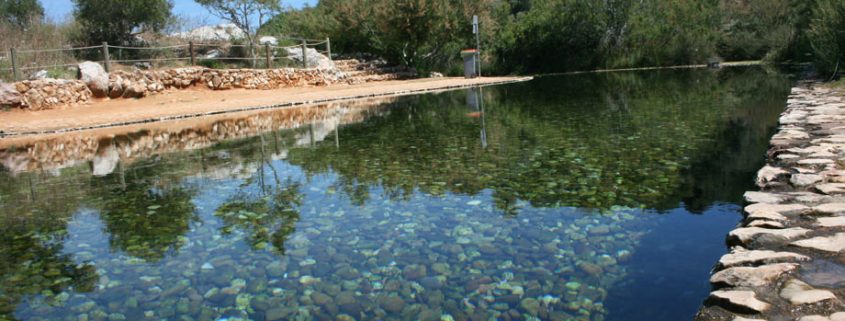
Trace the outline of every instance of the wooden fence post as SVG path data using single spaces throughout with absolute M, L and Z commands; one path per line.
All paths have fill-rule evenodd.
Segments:
M 272 68 L 271 51 L 271 50 L 269 42 L 266 42 L 265 45 L 265 51 L 266 67 L 267 69 L 271 69 Z
M 16 50 L 13 46 L 10 50 L 10 57 L 12 66 L 13 76 L 14 81 L 19 81 L 20 79 L 20 72 L 17 65 L 17 54 Z
M 306 48 L 307 50 L 306 41 L 304 40 L 302 40 L 301 46 L 302 54 L 303 68 L 307 69 L 308 68 L 307 59 L 307 55 Z
M 107 73 L 111 72 L 110 71 L 110 60 L 108 48 L 108 43 L 103 41 L 102 45 L 102 49 L 104 60 L 104 68 Z
M 326 41 L 327 55 L 330 61 L 334 60 L 332 58 L 331 46 L 330 39 L 329 36 L 328 38 L 327 36 Z
M 189 48 L 190 64 L 191 66 L 195 66 L 195 58 L 194 49 L 194 45 L 193 41 L 189 41 Z

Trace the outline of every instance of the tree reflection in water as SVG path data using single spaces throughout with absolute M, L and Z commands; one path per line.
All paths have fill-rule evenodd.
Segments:
M 272 163 L 264 156 L 265 152 L 264 148 L 265 142 L 262 135 L 260 150 L 263 162 L 256 172 L 241 185 L 240 191 L 232 197 L 215 211 L 215 215 L 223 221 L 222 233 L 231 234 L 237 231 L 245 234 L 245 239 L 254 250 L 262 250 L 271 245 L 273 251 L 285 255 L 285 243 L 295 230 L 295 225 L 300 219 L 299 208 L 302 204 L 303 196 L 300 183 L 289 178 L 282 180 Z M 270 185 L 266 180 L 268 167 L 275 183 Z M 246 191 L 249 187 L 257 184 L 258 193 L 251 193 Z

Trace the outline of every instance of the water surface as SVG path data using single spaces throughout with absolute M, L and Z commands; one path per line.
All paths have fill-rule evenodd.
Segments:
M 723 236 L 740 218 L 741 193 L 750 188 L 754 173 L 763 163 L 768 138 L 785 103 L 790 81 L 779 73 L 750 69 L 675 71 L 546 77 L 525 83 L 361 103 L 298 108 L 210 120 L 194 124 L 146 128 L 116 135 L 76 134 L 2 145 L 0 190 L 0 319 L 43 320 L 537 320 L 689 320 L 709 291 L 709 268 L 724 251 Z

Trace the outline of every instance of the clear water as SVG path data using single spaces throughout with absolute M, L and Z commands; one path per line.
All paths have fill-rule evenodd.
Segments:
M 0 156 L 0 304 L 0 319 L 47 320 L 674 320 L 690 319 L 709 289 L 707 281 L 710 266 L 724 251 L 723 236 L 738 220 L 742 192 L 750 188 L 754 172 L 762 165 L 767 141 L 784 106 L 790 83 L 782 74 L 758 69 L 727 69 L 544 77 L 525 83 L 372 102 L 240 115 L 181 128 L 150 128 L 112 136 L 78 134 L 4 145 Z

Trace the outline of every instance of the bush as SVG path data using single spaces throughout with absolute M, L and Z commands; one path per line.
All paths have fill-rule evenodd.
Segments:
M 813 12 L 813 17 L 808 34 L 808 37 L 812 46 L 816 65 L 820 72 L 825 72 L 829 73 L 836 72 L 841 63 L 845 62 L 845 2 L 838 0 L 818 0 L 817 6 Z
M 219 61 L 217 60 L 204 59 L 197 61 L 197 65 L 208 68 L 213 69 L 224 69 L 224 68 L 223 64 Z

